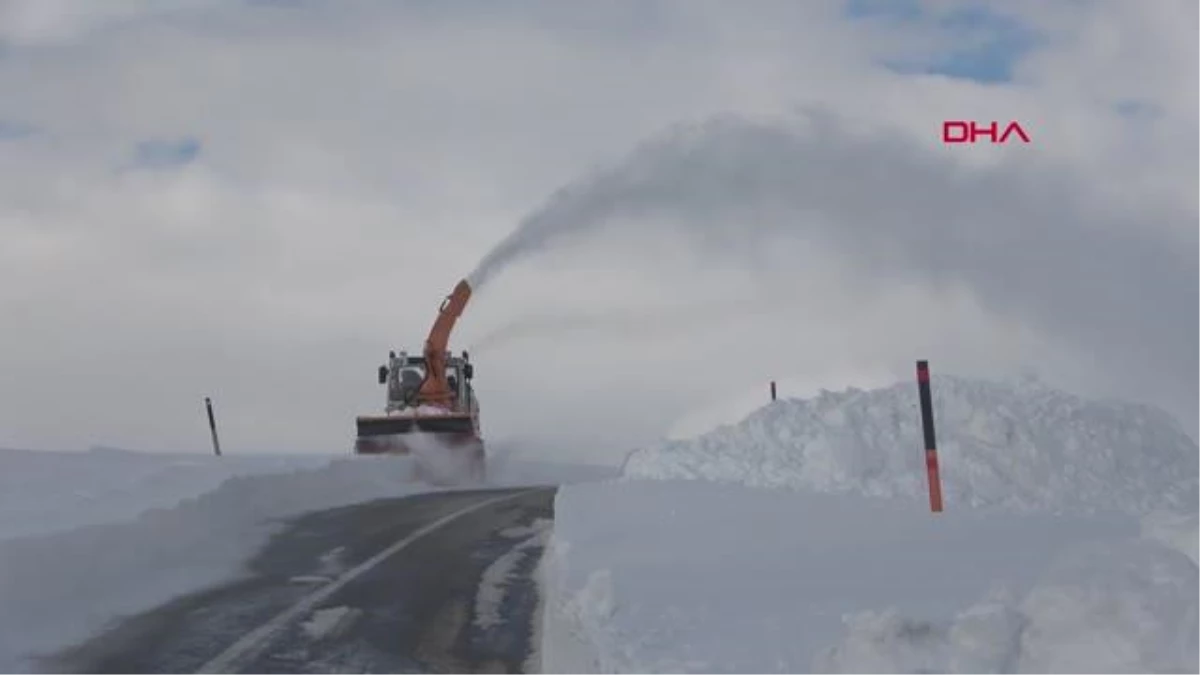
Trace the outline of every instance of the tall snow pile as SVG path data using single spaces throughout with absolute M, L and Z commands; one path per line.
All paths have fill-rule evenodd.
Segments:
M 947 505 L 992 505 L 1020 509 L 1118 510 L 1143 513 L 1156 509 L 1195 511 L 1200 454 L 1196 444 L 1168 414 L 1152 407 L 1112 401 L 1089 400 L 1031 381 L 1007 383 L 934 375 L 932 387 L 941 476 Z M 824 492 L 850 492 L 882 497 L 917 497 L 927 493 L 924 447 L 916 383 L 901 383 L 884 389 L 825 392 L 812 399 L 779 400 L 756 411 L 738 424 L 724 426 L 698 438 L 674 441 L 631 453 L 623 470 L 626 477 L 704 479 L 759 487 L 806 488 Z

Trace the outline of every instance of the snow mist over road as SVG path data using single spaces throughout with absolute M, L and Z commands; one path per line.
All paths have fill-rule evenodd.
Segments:
M 935 376 L 934 388 L 947 511 L 934 516 L 927 509 L 915 382 L 873 391 L 828 392 L 810 400 L 777 401 L 743 420 L 689 441 L 670 442 L 631 455 L 622 480 L 563 487 L 556 498 L 556 523 L 542 568 L 546 607 L 542 651 L 545 672 L 1192 672 L 1198 668 L 1196 446 L 1166 414 L 1143 406 L 1086 400 L 1033 383 L 1010 384 Z
M 87 639 L 120 617 L 148 610 L 177 597 L 237 579 L 245 573 L 245 564 L 287 520 L 304 512 L 442 489 L 415 480 L 415 463 L 407 457 L 332 456 L 222 457 L 140 453 L 116 450 L 85 452 L 36 452 L 0 450 L 0 471 L 5 488 L 0 497 L 0 672 L 22 672 L 35 668 L 34 659 Z M 489 468 L 488 486 L 546 484 L 612 474 L 591 468 L 528 462 L 511 458 L 501 449 L 501 458 Z
M 170 508 L 214 489 L 230 478 L 318 469 L 329 464 L 333 459 L 326 456 L 229 455 L 219 458 L 208 455 L 132 452 L 125 450 L 95 447 L 85 452 L 58 452 L 0 449 L 0 540 L 31 534 L 47 534 L 88 525 L 132 520 L 151 508 Z
M 118 617 L 148 610 L 178 596 L 238 578 L 246 562 L 283 524 L 281 520 L 308 511 L 431 489 L 412 481 L 412 464 L 369 458 L 325 460 L 322 468 L 278 466 L 276 473 L 234 476 L 199 494 L 181 493 L 174 504 L 149 500 L 133 515 L 65 531 L 0 540 L 0 638 L 0 671 L 17 672 L 33 667 L 29 660 L 88 638 Z M 70 493 L 73 487 L 88 483 L 63 471 L 58 482 L 42 482 L 45 493 Z M 138 460 L 118 461 L 91 464 L 94 476 L 119 475 L 123 467 Z M 153 486 L 154 482 L 131 480 L 127 487 L 126 502 L 136 502 L 139 492 Z M 26 514 L 36 523 L 36 511 L 29 507 Z M 20 469 L 9 465 L 5 474 Z

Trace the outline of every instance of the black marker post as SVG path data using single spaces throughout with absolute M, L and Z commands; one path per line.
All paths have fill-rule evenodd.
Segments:
M 213 448 L 215 455 L 219 457 L 222 455 L 219 444 L 211 398 L 205 397 L 205 403 Z

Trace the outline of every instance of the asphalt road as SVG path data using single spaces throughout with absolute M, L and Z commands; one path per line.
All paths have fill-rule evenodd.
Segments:
M 112 673 L 203 672 L 297 673 L 320 672 L 471 672 L 510 673 L 537 667 L 531 645 L 539 605 L 533 575 L 552 513 L 553 488 L 445 492 L 379 501 L 304 515 L 272 540 L 251 563 L 249 578 L 180 599 L 142 615 L 129 618 L 108 631 L 41 664 L 48 671 Z

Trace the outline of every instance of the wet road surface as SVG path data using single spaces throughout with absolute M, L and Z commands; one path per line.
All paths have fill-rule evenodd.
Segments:
M 551 520 L 554 488 L 444 492 L 383 500 L 304 515 L 273 539 L 250 564 L 250 578 L 184 597 L 149 612 L 125 620 L 112 629 L 41 664 L 46 670 L 61 672 L 243 672 L 268 673 L 351 672 L 523 672 L 536 666 L 531 648 L 539 600 L 533 576 Z

